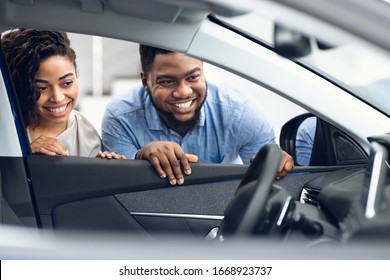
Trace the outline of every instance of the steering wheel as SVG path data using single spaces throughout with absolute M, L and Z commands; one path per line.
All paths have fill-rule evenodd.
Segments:
M 249 167 L 239 185 L 234 198 L 230 203 L 225 211 L 219 234 L 223 236 L 232 235 L 251 235 L 264 225 L 266 220 L 265 213 L 265 208 L 271 188 L 276 176 L 282 155 L 282 151 L 277 144 L 267 144 L 262 147 Z

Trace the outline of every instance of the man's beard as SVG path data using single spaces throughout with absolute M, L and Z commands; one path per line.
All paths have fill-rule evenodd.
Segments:
M 155 104 L 153 99 L 150 93 L 148 92 L 152 104 L 157 111 L 160 117 L 167 126 L 169 128 L 180 134 L 183 137 L 186 133 L 194 128 L 199 125 L 200 121 L 200 115 L 201 109 L 206 99 L 207 95 L 205 97 L 202 103 L 195 111 L 194 117 L 187 121 L 180 121 L 175 118 L 173 114 L 173 113 L 165 111 L 160 108 Z

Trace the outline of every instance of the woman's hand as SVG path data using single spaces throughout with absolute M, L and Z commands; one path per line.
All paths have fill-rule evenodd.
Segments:
M 123 155 L 120 155 L 113 152 L 109 152 L 105 151 L 106 152 L 99 151 L 96 157 L 98 158 L 107 159 L 125 159 L 127 158 Z
M 51 156 L 60 155 L 65 156 L 69 155 L 69 152 L 62 143 L 58 140 L 56 138 L 42 135 L 37 138 L 30 144 L 32 152 L 33 153 L 38 153 Z

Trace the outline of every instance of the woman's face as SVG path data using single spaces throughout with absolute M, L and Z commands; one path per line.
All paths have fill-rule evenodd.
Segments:
M 78 95 L 78 85 L 76 71 L 72 62 L 68 57 L 55 55 L 41 61 L 39 68 L 35 76 L 35 89 L 40 92 L 40 97 L 36 104 L 38 111 L 40 125 L 66 124 L 69 116 L 76 103 Z

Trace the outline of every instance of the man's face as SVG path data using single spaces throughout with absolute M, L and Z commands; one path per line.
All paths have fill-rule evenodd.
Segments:
M 155 58 L 149 74 L 147 76 L 141 73 L 141 77 L 144 87 L 149 93 L 153 103 L 161 117 L 168 127 L 174 128 L 178 123 L 187 123 L 192 122 L 195 118 L 199 117 L 199 110 L 203 103 L 206 97 L 206 84 L 203 72 L 203 62 L 179 53 L 173 52 L 165 54 L 158 54 Z M 171 119 L 175 120 L 176 124 L 172 123 Z

